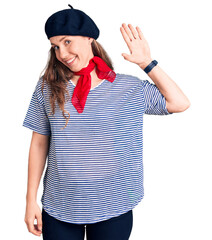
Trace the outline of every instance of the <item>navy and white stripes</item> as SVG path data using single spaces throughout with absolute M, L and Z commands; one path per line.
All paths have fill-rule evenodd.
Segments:
M 132 209 L 140 202 L 144 195 L 143 180 L 143 114 L 149 114 L 166 115 L 170 114 L 166 108 L 166 102 L 164 97 L 155 85 L 146 80 L 141 80 L 134 76 L 117 73 L 116 79 L 112 83 L 104 79 L 100 84 L 89 92 L 83 113 L 79 114 L 70 101 L 65 103 L 65 109 L 70 113 L 70 117 L 67 127 L 62 130 L 66 122 L 58 105 L 56 105 L 55 115 L 49 115 L 51 111 L 49 100 L 49 90 L 47 85 L 45 85 L 43 97 L 41 90 L 42 80 L 40 78 L 34 90 L 26 116 L 22 125 L 38 133 L 50 136 L 50 145 L 46 170 L 43 181 L 44 190 L 41 200 L 43 207 L 48 214 L 62 221 L 80 224 L 85 224 L 99 222 L 122 214 Z M 68 89 L 71 97 L 75 86 L 69 80 Z

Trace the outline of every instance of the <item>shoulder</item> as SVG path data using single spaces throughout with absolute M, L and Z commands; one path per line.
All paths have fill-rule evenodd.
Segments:
M 41 92 L 43 87 L 44 90 L 45 89 L 47 89 L 47 84 L 42 75 L 38 80 L 35 87 L 35 91 L 37 92 Z
M 116 73 L 116 78 L 117 84 L 122 84 L 129 87 L 132 87 L 140 85 L 141 86 L 145 85 L 147 80 L 143 80 L 136 76 L 130 75 L 131 74 Z
M 116 73 L 116 77 L 119 82 L 129 83 L 127 82 L 133 83 L 135 84 L 140 82 L 141 81 L 138 77 L 128 74 L 120 73 Z
M 35 87 L 34 92 L 34 93 L 39 101 L 43 103 L 45 98 L 47 94 L 49 89 L 48 86 L 47 82 L 44 79 L 42 75 L 38 80 Z
M 123 80 L 121 81 L 125 81 L 125 82 L 130 80 L 136 82 L 142 81 L 137 77 L 129 74 L 117 73 L 115 74 L 117 74 L 117 78 Z

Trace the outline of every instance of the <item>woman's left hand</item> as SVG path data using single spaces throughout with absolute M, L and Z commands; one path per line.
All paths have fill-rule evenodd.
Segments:
M 142 68 L 143 69 L 149 64 L 152 62 L 151 54 L 150 53 L 150 49 L 148 44 L 141 31 L 139 27 L 136 27 L 136 31 L 131 24 L 128 24 L 129 28 L 127 26 L 124 22 L 122 25 L 122 27 L 120 27 L 120 30 L 125 41 L 129 49 L 131 54 L 122 53 L 122 56 L 127 60 L 136 64 Z

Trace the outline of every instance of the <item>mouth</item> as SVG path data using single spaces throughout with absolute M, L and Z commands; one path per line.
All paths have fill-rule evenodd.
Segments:
M 69 65 L 73 64 L 74 60 L 75 62 L 76 57 L 75 55 L 75 57 L 65 62 Z

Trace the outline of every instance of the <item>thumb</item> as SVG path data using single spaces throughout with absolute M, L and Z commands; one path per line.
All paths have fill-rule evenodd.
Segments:
M 124 53 L 122 53 L 122 55 L 124 58 L 125 59 L 129 61 L 130 61 L 131 57 L 131 55 Z
M 38 230 L 42 231 L 42 215 L 40 214 L 37 218 L 37 224 Z

